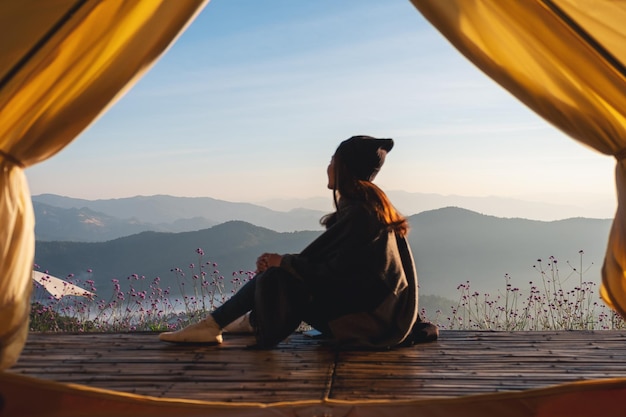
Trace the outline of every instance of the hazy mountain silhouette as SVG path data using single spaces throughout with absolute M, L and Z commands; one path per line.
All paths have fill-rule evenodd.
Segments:
M 202 248 L 205 253 L 203 262 L 218 263 L 217 268 L 228 281 L 233 272 L 242 270 L 246 271 L 254 269 L 256 257 L 263 251 L 269 251 L 283 253 L 300 251 L 306 243 L 314 239 L 321 232 L 304 232 L 280 233 L 239 221 L 231 221 L 201 231 L 178 233 L 146 232 L 105 242 L 90 243 L 78 242 L 36 242 L 35 263 L 52 274 L 61 277 L 73 274 L 83 279 L 93 279 L 97 285 L 99 294 L 108 296 L 112 279 L 124 280 L 133 274 L 142 275 L 151 280 L 156 277 L 162 278 L 162 287 L 177 287 L 173 268 L 180 268 L 187 273 L 191 263 L 198 265 L 200 261 L 195 249 Z M 94 272 L 89 274 L 85 272 L 90 269 Z
M 533 266 L 546 265 L 549 257 L 553 256 L 558 260 L 560 278 L 564 280 L 569 276 L 568 282 L 572 285 L 578 281 L 578 275 L 572 274 L 574 268 L 584 272 L 583 279 L 600 284 L 600 270 L 607 244 L 611 220 L 575 218 L 548 222 L 515 218 L 511 219 L 483 215 L 461 208 L 445 208 L 425 212 L 410 217 L 412 228 L 410 240 L 413 249 L 420 281 L 420 290 L 427 294 L 436 294 L 451 297 L 458 294 L 456 286 L 469 280 L 472 288 L 483 293 L 505 288 L 505 274 L 509 274 L 516 285 L 528 287 L 528 281 L 541 282 L 542 276 Z M 580 268 L 581 255 L 583 264 Z
M 407 216 L 430 210 L 447 207 L 462 207 L 469 210 L 499 217 L 511 218 L 515 217 L 548 221 L 564 219 L 575 217 L 598 218 L 612 218 L 616 207 L 616 200 L 609 201 L 603 196 L 579 196 L 575 204 L 556 204 L 518 198 L 491 196 L 478 197 L 454 195 L 444 195 L 432 193 L 419 193 L 394 190 L 385 191 L 398 210 Z M 286 211 L 298 207 L 304 207 L 324 211 L 332 210 L 332 199 L 321 197 L 314 198 L 272 199 L 257 202 L 257 204 L 276 210 Z
M 198 230 L 232 220 L 240 220 L 281 232 L 300 230 L 321 230 L 319 220 L 326 212 L 300 208 L 282 212 L 247 203 L 233 203 L 205 197 L 192 198 L 165 196 L 136 197 L 104 200 L 90 200 L 78 199 L 49 194 L 44 194 L 32 197 L 36 218 L 36 235 L 38 240 L 55 240 L 93 242 L 109 240 L 145 231 L 180 232 Z
M 548 256 L 554 256 L 559 260 L 561 278 L 565 279 L 572 271 L 567 261 L 580 271 L 580 250 L 584 250 L 583 260 L 586 280 L 600 283 L 600 271 L 611 221 L 579 218 L 548 222 L 487 216 L 459 208 L 444 208 L 417 214 L 408 218 L 412 228 L 410 238 L 420 280 L 420 294 L 438 295 L 453 299 L 458 297 L 457 285 L 469 281 L 476 291 L 494 293 L 505 288 L 504 276 L 509 273 L 516 286 L 524 286 L 530 281 L 540 282 L 542 276 L 532 268 L 540 258 L 545 266 Z M 221 275 L 228 281 L 234 271 L 253 269 L 256 257 L 262 252 L 297 253 L 322 232 L 310 231 L 281 233 L 240 221 L 231 221 L 204 230 L 180 233 L 145 232 L 111 241 L 94 243 L 60 242 L 36 242 L 36 263 L 52 274 L 62 277 L 72 273 L 86 277 L 84 271 L 93 270 L 89 277 L 97 282 L 101 295 L 107 292 L 113 278 L 122 280 L 133 274 L 143 275 L 150 279 L 159 276 L 164 286 L 176 287 L 175 275 L 169 270 L 180 266 L 184 272 L 190 263 L 199 263 L 195 248 L 202 248 L 205 254 L 204 261 L 216 262 Z M 572 276 L 568 282 L 577 282 L 579 276 Z
M 616 201 L 606 201 L 605 197 L 594 196 L 590 197 L 583 196 L 574 204 L 557 204 L 517 198 L 494 196 L 486 196 L 480 197 L 453 195 L 443 195 L 431 193 L 412 193 L 398 190 L 388 192 L 390 199 L 399 210 L 407 215 L 417 214 L 424 211 L 447 207 L 460 207 L 483 214 L 508 218 L 521 218 L 548 221 L 567 219 L 575 217 L 596 218 L 612 218 L 616 208 Z
M 33 206 L 36 220 L 35 232 L 38 241 L 62 241 L 93 242 L 106 241 L 147 231 L 176 232 L 199 230 L 207 228 L 217 224 L 202 217 L 197 217 L 189 219 L 179 219 L 173 222 L 156 224 L 143 222 L 136 218 L 122 219 L 97 212 L 86 207 L 78 208 L 61 208 L 38 202 L 33 200 Z
M 36 215 L 36 235 L 38 240 L 82 241 L 87 242 L 105 241 L 138 233 L 142 231 L 179 232 L 199 230 L 232 220 L 239 220 L 281 232 L 301 230 L 322 230 L 318 220 L 326 213 L 332 210 L 331 198 L 322 198 L 268 200 L 263 203 L 273 209 L 253 204 L 228 202 L 205 197 L 192 198 L 165 196 L 140 196 L 128 198 L 100 200 L 84 200 L 49 194 L 44 194 L 32 197 Z M 567 214 L 585 212 L 580 207 L 560 206 L 496 197 L 466 197 L 392 191 L 388 194 L 398 209 L 406 215 L 411 215 L 434 209 L 451 206 L 463 207 L 470 210 L 500 217 L 521 217 L 528 218 L 539 217 L 548 209 L 553 213 L 561 213 L 563 218 L 568 218 Z

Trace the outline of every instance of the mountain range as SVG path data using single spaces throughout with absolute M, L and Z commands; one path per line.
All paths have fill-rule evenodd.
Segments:
M 180 232 L 158 230 L 153 225 L 176 224 L 176 197 L 136 198 L 143 204 L 141 209 L 108 208 L 106 214 L 95 210 L 115 203 L 103 199 L 98 204 L 83 208 L 53 206 L 52 203 L 68 203 L 65 197 L 45 196 L 46 203 L 41 202 L 42 196 L 35 196 L 33 201 L 36 208 L 37 224 L 36 262 L 43 270 L 60 277 L 74 274 L 93 279 L 102 292 L 110 288 L 112 279 L 125 279 L 133 274 L 143 275 L 150 280 L 158 276 L 164 286 L 177 287 L 175 268 L 186 270 L 190 264 L 199 262 L 196 248 L 203 248 L 205 261 L 216 262 L 218 271 L 228 281 L 233 272 L 253 270 L 256 257 L 262 252 L 297 253 L 322 232 L 317 222 L 320 212 L 308 211 L 316 220 L 316 230 L 278 231 L 240 219 L 230 219 L 211 226 L 208 219 L 197 220 L 200 230 Z M 411 226 L 410 241 L 416 261 L 422 295 L 435 295 L 454 299 L 459 297 L 458 285 L 469 281 L 473 290 L 492 293 L 505 288 L 505 275 L 510 276 L 513 284 L 522 287 L 542 279 L 542 275 L 536 267 L 545 266 L 550 255 L 558 260 L 560 278 L 574 284 L 582 271 L 585 279 L 599 284 L 601 267 L 611 222 L 607 219 L 573 218 L 554 221 L 542 221 L 491 216 L 456 207 L 447 207 L 423 212 L 408 217 Z M 104 240 L 106 233 L 92 232 L 93 227 L 107 230 L 112 237 L 114 229 L 130 235 Z M 255 212 L 254 205 L 241 204 L 239 213 Z M 191 227 L 195 212 L 187 211 L 187 226 Z M 67 231 L 79 224 L 86 225 L 83 231 Z M 267 209 L 265 219 L 273 219 L 273 210 Z M 207 211 L 219 222 L 218 211 Z M 56 218 L 56 230 L 48 224 Z M 225 203 L 208 200 L 217 207 Z M 232 217 L 238 216 L 233 206 L 231 210 Z M 157 201 L 170 202 L 162 207 Z M 48 214 L 39 214 L 42 207 Z M 67 215 L 70 220 L 66 222 L 62 215 Z M 41 237 L 43 224 L 46 235 Z
M 240 220 L 281 232 L 304 230 L 322 230 L 318 220 L 327 212 L 312 209 L 296 208 L 283 212 L 248 203 L 229 202 L 206 197 L 176 197 L 161 195 L 102 200 L 84 200 L 50 194 L 43 194 L 32 197 L 36 220 L 36 240 L 47 241 L 57 240 L 91 242 L 105 241 L 146 231 L 173 232 L 195 231 L 232 220 Z
M 580 194 L 573 196 L 556 192 L 547 198 L 543 196 L 531 196 L 515 198 L 498 196 L 478 196 L 444 195 L 433 193 L 408 192 L 399 190 L 391 190 L 386 192 L 397 209 L 405 215 L 411 215 L 430 210 L 446 207 L 462 207 L 472 211 L 499 217 L 512 218 L 523 218 L 548 221 L 565 219 L 575 217 L 598 218 L 608 218 L 613 217 L 616 207 L 616 198 L 600 194 Z M 269 199 L 255 203 L 274 210 L 285 211 L 300 207 L 304 207 L 326 212 L 333 209 L 329 198 L 317 197 L 302 199 Z M 558 199 L 562 203 L 547 203 L 545 199 L 550 200 Z
M 303 230 L 322 230 L 319 220 L 323 215 L 333 210 L 331 199 L 319 197 L 304 199 L 267 200 L 256 204 L 224 201 L 206 197 L 177 197 L 162 195 L 96 200 L 86 200 L 50 194 L 43 194 L 32 197 L 36 218 L 36 234 L 39 241 L 66 241 L 101 242 L 146 231 L 179 232 L 200 230 L 231 220 L 239 220 L 280 232 L 287 232 Z M 483 214 L 507 218 L 523 218 L 548 221 L 584 216 L 580 213 L 600 213 L 602 210 L 591 210 L 592 202 L 585 207 L 558 205 L 498 197 L 471 197 L 390 191 L 389 196 L 399 210 L 406 216 L 445 207 L 461 207 Z

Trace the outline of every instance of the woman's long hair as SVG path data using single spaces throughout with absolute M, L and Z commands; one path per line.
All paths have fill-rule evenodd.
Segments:
M 335 153 L 333 158 L 334 162 L 334 184 L 333 195 L 336 211 L 325 216 L 320 221 L 323 226 L 330 227 L 336 221 L 341 205 L 339 199 L 344 198 L 349 200 L 363 203 L 366 208 L 376 215 L 382 225 L 389 231 L 393 231 L 405 237 L 409 230 L 409 224 L 405 217 L 400 214 L 391 203 L 385 193 L 377 186 L 370 181 L 360 180 L 354 177 L 343 162 L 339 153 Z

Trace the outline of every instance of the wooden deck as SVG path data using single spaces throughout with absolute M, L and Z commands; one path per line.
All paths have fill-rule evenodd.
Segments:
M 256 350 L 247 348 L 254 340 L 248 335 L 226 335 L 222 346 L 183 346 L 159 342 L 155 333 L 86 334 L 31 334 L 19 361 L 9 372 L 34 377 L 163 398 L 178 398 L 213 401 L 274 403 L 280 401 L 313 400 L 372 400 L 440 398 L 506 391 L 517 391 L 582 380 L 626 377 L 626 331 L 518 332 L 442 331 L 438 342 L 381 352 L 363 351 L 338 351 L 323 343 L 300 334 L 294 335 L 273 350 Z

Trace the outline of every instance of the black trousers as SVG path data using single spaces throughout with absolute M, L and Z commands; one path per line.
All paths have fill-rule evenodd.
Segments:
M 251 312 L 251 324 L 255 329 L 258 344 L 264 347 L 270 347 L 280 342 L 290 334 L 304 321 L 326 335 L 331 336 L 328 324 L 329 319 L 326 315 L 324 306 L 316 306 L 312 296 L 301 281 L 282 268 L 274 267 L 256 275 L 229 299 L 212 313 L 214 319 L 220 327 L 224 327 L 246 313 Z
M 254 309 L 254 298 L 256 287 L 257 275 L 249 281 L 225 302 L 211 313 L 214 319 L 220 327 L 224 327 L 250 311 Z

